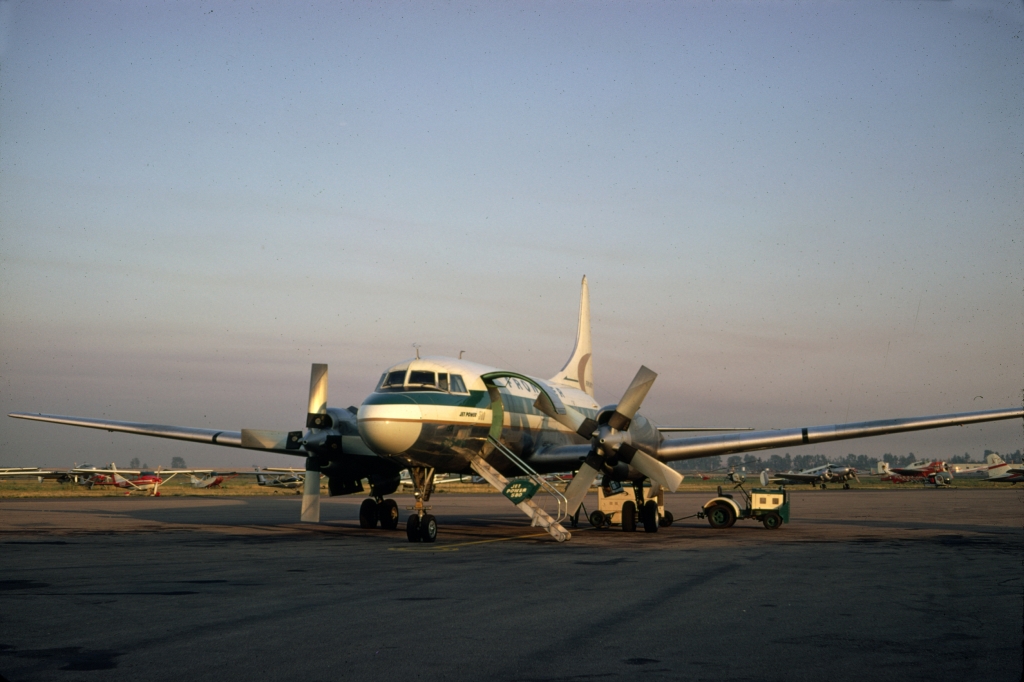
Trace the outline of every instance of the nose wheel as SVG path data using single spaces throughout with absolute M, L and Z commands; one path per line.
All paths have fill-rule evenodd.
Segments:
M 431 543 L 435 542 L 437 534 L 437 525 L 435 517 L 430 514 L 419 515 L 414 513 L 408 518 L 406 526 L 407 539 L 411 542 L 418 542 Z
M 418 542 L 431 543 L 435 542 L 437 534 L 437 523 L 435 517 L 426 511 L 430 508 L 423 505 L 429 498 L 433 488 L 434 478 L 434 469 L 430 467 L 409 467 L 414 488 L 415 505 L 411 509 L 413 513 L 408 518 L 406 524 L 407 538 L 409 542 Z M 397 507 L 395 513 L 397 519 Z

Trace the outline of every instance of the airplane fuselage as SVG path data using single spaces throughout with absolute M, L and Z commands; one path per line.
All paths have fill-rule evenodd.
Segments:
M 589 394 L 571 385 L 508 372 L 460 359 L 440 357 L 430 357 L 399 362 L 383 373 L 375 391 L 364 400 L 358 412 L 359 433 L 366 444 L 380 455 L 401 464 L 433 467 L 440 471 L 471 474 L 470 459 L 485 452 L 488 435 L 500 427 L 500 442 L 541 473 L 575 470 L 590 447 L 589 441 L 536 409 L 534 405 L 543 387 L 556 394 L 565 407 L 591 419 L 597 419 L 602 408 Z M 655 454 L 661 436 L 650 422 L 638 414 L 629 429 L 634 446 Z M 487 460 L 504 474 L 517 473 L 514 466 L 499 456 Z M 563 454 L 545 457 L 545 452 L 556 448 Z

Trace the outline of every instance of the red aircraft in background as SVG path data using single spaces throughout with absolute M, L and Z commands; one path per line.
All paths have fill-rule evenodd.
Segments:
M 920 482 L 938 487 L 951 485 L 952 476 L 949 472 L 949 467 L 947 463 L 942 461 L 930 461 L 922 460 L 903 467 L 891 468 L 888 462 L 878 462 L 878 472 L 881 476 L 881 480 L 887 480 L 894 483 Z
M 209 474 L 212 470 L 186 470 L 182 469 L 149 471 L 117 469 L 116 464 L 112 463 L 109 467 L 101 469 L 87 465 L 72 469 L 70 473 L 76 476 L 80 485 L 84 485 L 91 489 L 98 486 L 108 486 L 115 487 L 125 490 L 127 495 L 136 492 L 147 492 L 153 496 L 160 496 L 159 487 L 179 474 Z M 133 477 L 128 479 L 125 474 Z

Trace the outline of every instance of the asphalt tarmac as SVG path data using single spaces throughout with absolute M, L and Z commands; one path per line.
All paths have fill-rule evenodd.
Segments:
M 324 499 L 321 525 L 298 524 L 299 498 L 138 498 L 0 500 L 0 675 L 9 680 L 414 680 L 613 680 L 627 678 L 686 680 L 1020 680 L 1024 626 L 1024 490 L 805 491 L 792 493 L 793 522 L 774 532 L 748 521 L 720 531 L 693 517 L 651 534 L 582 528 L 564 545 L 540 534 L 500 495 L 435 495 L 431 502 L 441 530 L 435 545 L 409 544 L 403 531 L 361 530 L 356 519 L 360 498 Z M 679 518 L 696 512 L 709 493 L 672 494 L 666 506 Z

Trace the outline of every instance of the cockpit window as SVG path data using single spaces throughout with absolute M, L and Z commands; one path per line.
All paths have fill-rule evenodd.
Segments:
M 415 388 L 436 388 L 435 372 L 430 371 L 410 371 L 408 383 L 410 389 Z
M 450 392 L 455 393 L 468 393 L 462 377 L 461 375 L 451 374 L 450 379 Z
M 438 386 L 441 390 L 446 391 L 450 390 L 449 389 L 448 373 L 438 373 Z
M 388 372 L 381 385 L 381 390 L 402 390 L 405 379 L 406 370 Z

